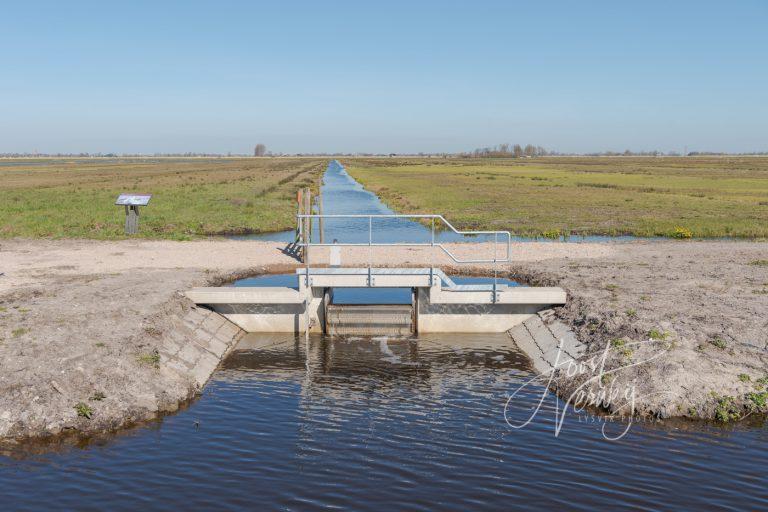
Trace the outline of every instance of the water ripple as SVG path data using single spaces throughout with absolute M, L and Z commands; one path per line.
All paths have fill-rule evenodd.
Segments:
M 309 372 L 305 366 L 304 344 L 287 335 L 277 340 L 266 349 L 235 351 L 193 406 L 160 422 L 85 448 L 19 460 L 0 458 L 0 496 L 16 510 L 72 509 L 151 510 L 203 509 L 234 510 L 249 508 L 289 510 L 478 510 L 564 508 L 584 511 L 599 508 L 671 509 L 682 508 L 768 508 L 764 477 L 766 428 L 749 427 L 727 430 L 709 426 L 637 424 L 621 442 L 606 442 L 594 417 L 569 412 L 560 436 L 554 437 L 556 400 L 550 395 L 536 420 L 521 430 L 511 429 L 502 419 L 506 397 L 531 376 L 526 360 L 510 346 L 507 336 L 448 335 L 407 340 L 380 341 L 311 339 Z M 511 412 L 513 421 L 523 421 L 545 390 L 534 387 L 517 397 Z M 389 351 L 399 356 L 398 362 L 382 357 Z

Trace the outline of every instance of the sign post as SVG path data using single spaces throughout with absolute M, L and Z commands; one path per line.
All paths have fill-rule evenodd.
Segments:
M 129 235 L 133 235 L 138 233 L 139 213 L 139 206 L 147 206 L 152 196 L 151 194 L 127 194 L 120 194 L 116 201 L 115 205 L 124 206 L 126 215 L 125 226 L 125 233 Z

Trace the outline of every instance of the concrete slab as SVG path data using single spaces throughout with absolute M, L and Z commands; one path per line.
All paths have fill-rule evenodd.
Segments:
M 510 287 L 497 292 L 496 302 L 491 291 L 457 291 L 432 287 L 430 291 L 430 302 L 434 304 L 490 304 L 494 303 L 501 304 L 533 304 L 545 306 L 560 305 L 565 304 L 566 298 L 566 293 L 562 288 L 556 287 Z
M 208 304 L 247 304 L 251 303 L 270 304 L 299 304 L 304 302 L 305 298 L 297 289 L 285 287 L 203 287 L 190 290 L 185 293 L 188 298 L 197 304 L 203 305 Z
M 520 349 L 530 357 L 537 371 L 543 373 L 551 371 L 558 360 L 558 353 L 560 353 L 559 360 L 560 365 L 569 360 L 578 360 L 586 351 L 586 345 L 580 342 L 573 331 L 555 317 L 551 310 L 545 310 L 536 315 L 533 315 L 518 326 L 507 332 Z M 559 346 L 561 338 L 563 341 L 561 352 Z

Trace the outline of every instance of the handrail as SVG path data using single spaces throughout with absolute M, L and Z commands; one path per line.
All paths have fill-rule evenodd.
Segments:
M 494 277 L 492 299 L 496 303 L 498 290 L 497 279 L 498 270 L 496 265 L 501 262 L 509 262 L 511 258 L 511 233 L 507 231 L 459 231 L 441 215 L 435 214 L 304 214 L 298 213 L 297 220 L 301 242 L 297 244 L 304 248 L 305 277 L 307 287 L 311 286 L 309 256 L 309 247 L 320 247 L 343 246 L 352 247 L 369 246 L 368 286 L 373 286 L 372 261 L 373 257 L 372 248 L 382 246 L 438 247 L 456 263 L 462 264 L 475 263 L 494 263 Z M 315 243 L 311 241 L 309 226 L 314 218 L 319 219 L 335 218 L 368 219 L 369 243 Z M 373 242 L 373 218 L 396 218 L 431 219 L 431 242 L 425 243 L 391 242 Z M 441 243 L 435 241 L 435 220 L 440 220 L 456 234 L 465 235 L 494 235 L 494 259 L 459 259 Z M 498 258 L 497 253 L 499 235 L 506 236 L 506 251 L 503 258 Z M 430 286 L 434 281 L 434 267 L 430 265 Z M 305 222 L 307 227 L 305 232 Z
M 456 263 L 462 264 L 469 263 L 488 263 L 509 262 L 511 255 L 511 233 L 507 231 L 459 231 L 441 215 L 437 214 L 304 214 L 297 214 L 297 220 L 301 227 L 301 219 L 356 218 L 369 220 L 369 241 L 365 243 L 316 243 L 306 239 L 297 245 L 302 247 L 361 246 L 398 246 L 421 247 L 438 247 Z M 373 235 L 372 222 L 373 218 L 391 218 L 432 219 L 431 234 L 431 242 L 427 243 L 392 242 L 373 242 L 372 235 Z M 461 235 L 494 235 L 494 259 L 459 259 L 441 243 L 435 241 L 435 225 L 434 220 L 440 220 L 455 233 Z M 506 237 L 506 251 L 503 258 L 498 258 L 496 252 L 499 234 Z

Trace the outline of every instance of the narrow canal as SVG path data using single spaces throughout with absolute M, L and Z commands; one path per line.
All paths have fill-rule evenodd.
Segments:
M 351 176 L 337 160 L 333 160 L 329 164 L 323 178 L 322 190 L 324 214 L 342 215 L 353 214 L 396 214 L 378 196 L 367 190 Z M 431 229 L 413 220 L 399 218 L 373 219 L 374 242 L 426 243 L 431 240 Z M 368 219 L 326 219 L 324 229 L 326 243 L 336 240 L 341 243 L 368 243 Z M 493 240 L 491 236 L 463 236 L 446 229 L 440 229 L 436 234 L 436 240 L 440 242 L 480 242 Z M 633 236 L 607 236 L 592 235 L 584 236 L 561 237 L 559 241 L 578 242 L 627 241 L 641 239 Z M 290 242 L 294 240 L 295 232 L 290 231 L 231 237 L 237 239 L 252 239 Z M 555 241 L 549 239 L 513 236 L 513 241 Z M 312 236 L 316 237 L 318 232 L 317 221 L 315 221 Z M 422 213 L 442 213 L 440 212 L 418 212 Z M 437 224 L 437 228 L 446 228 Z
M 569 411 L 558 417 L 562 405 L 534 375 L 525 356 L 515 349 L 507 335 L 424 335 L 414 338 L 331 338 L 314 335 L 307 346 L 302 338 L 284 334 L 248 335 L 218 370 L 197 400 L 180 412 L 111 437 L 36 451 L 34 446 L 4 449 L 0 455 L 0 504 L 13 503 L 13 510 L 240 510 L 479 510 L 712 509 L 734 510 L 768 508 L 766 480 L 768 430 L 761 421 L 726 427 L 683 421 L 645 422 L 607 422 L 587 412 Z M 394 237 L 423 235 L 422 226 L 398 223 L 380 231 Z M 283 286 L 296 276 L 273 276 L 241 281 L 240 286 Z M 329 170 L 325 186 L 344 189 L 350 185 L 342 169 Z M 355 226 L 328 226 L 332 237 L 348 234 Z M 325 211 L 343 213 L 343 207 L 328 200 Z M 344 301 L 368 300 L 348 290 Z M 379 298 L 382 302 L 401 300 L 393 295 Z M 368 194 L 353 186 L 349 194 Z
M 556 400 L 540 383 L 524 388 L 506 410 L 510 424 L 523 424 L 544 395 L 543 407 L 526 428 L 512 429 L 503 417 L 508 396 L 534 377 L 524 355 L 514 349 L 505 335 L 455 335 L 421 336 L 416 339 L 336 339 L 311 337 L 308 368 L 304 340 L 282 335 L 248 335 L 214 375 L 201 396 L 186 410 L 111 438 L 40 455 L 6 452 L 0 459 L 0 496 L 3 503 L 14 503 L 14 510 L 211 510 L 257 509 L 262 510 L 540 510 L 548 507 L 578 510 L 631 508 L 642 509 L 737 509 L 749 499 L 755 509 L 768 507 L 765 475 L 767 430 L 760 426 L 717 427 L 691 423 L 636 424 L 618 441 L 605 440 L 600 420 L 590 414 L 569 412 L 556 438 Z M 618 435 L 625 424 L 606 424 L 608 435 Z

